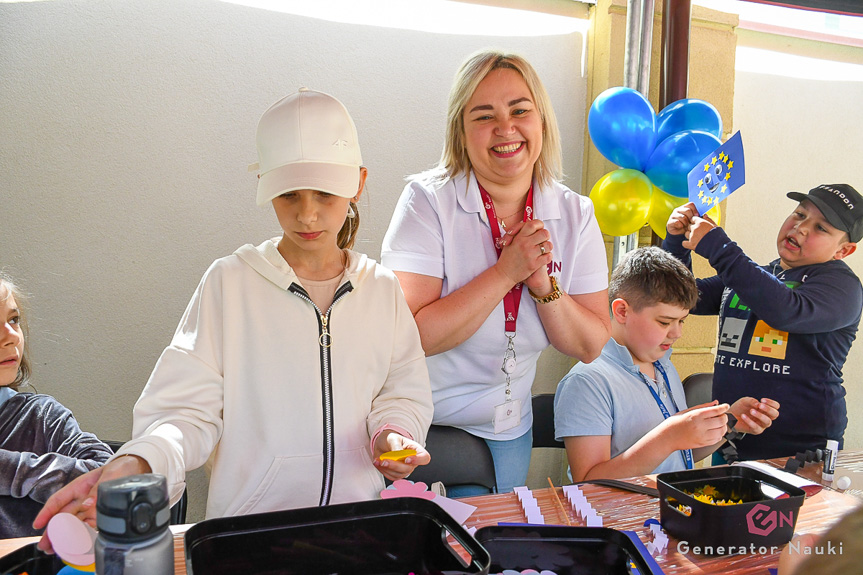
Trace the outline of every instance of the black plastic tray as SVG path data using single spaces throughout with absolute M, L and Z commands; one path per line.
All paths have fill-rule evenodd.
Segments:
M 19 575 L 26 572 L 30 575 L 55 575 L 66 565 L 55 555 L 48 555 L 38 549 L 36 543 L 31 543 L 16 550 L 0 558 L 0 575 Z
M 476 538 L 491 554 L 490 573 L 500 573 L 506 569 L 522 572 L 527 569 L 552 571 L 558 575 L 597 575 L 662 574 L 661 569 L 634 533 L 598 527 L 532 526 L 503 526 L 483 527 L 476 532 Z
M 449 515 L 435 503 L 420 498 L 396 498 L 391 499 L 308 508 L 203 521 L 190 528 L 185 535 L 186 566 L 188 575 L 301 575 L 347 574 L 358 575 L 438 575 L 487 574 L 490 559 L 486 550 Z M 471 558 L 467 562 L 459 553 L 460 549 Z M 459 544 L 454 546 L 448 535 Z
M 718 466 L 707 468 L 658 474 L 657 485 L 660 495 L 660 514 L 662 527 L 672 536 L 687 543 L 690 549 L 698 548 L 702 554 L 715 555 L 738 553 L 740 548 L 781 546 L 790 541 L 805 494 L 803 490 L 756 469 L 739 466 Z M 743 503 L 721 506 L 699 501 L 683 491 L 691 491 L 708 484 L 717 489 L 723 498 L 732 495 Z M 689 515 L 679 509 L 679 504 L 689 508 Z

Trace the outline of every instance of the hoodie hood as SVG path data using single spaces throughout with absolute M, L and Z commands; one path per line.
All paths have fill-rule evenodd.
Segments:
M 299 283 L 297 275 L 278 250 L 279 237 L 275 237 L 256 246 L 247 244 L 234 251 L 235 255 L 266 279 L 283 290 L 287 290 L 292 283 Z M 362 253 L 346 250 L 348 257 L 347 278 L 356 288 L 368 274 L 373 272 L 375 262 Z

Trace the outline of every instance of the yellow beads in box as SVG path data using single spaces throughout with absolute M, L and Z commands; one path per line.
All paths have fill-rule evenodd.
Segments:
M 728 498 L 718 499 L 719 494 L 715 487 L 708 484 L 702 487 L 696 489 L 692 492 L 684 490 L 683 492 L 699 501 L 707 504 L 720 506 L 740 504 L 744 502 L 740 499 L 735 499 L 733 492 Z

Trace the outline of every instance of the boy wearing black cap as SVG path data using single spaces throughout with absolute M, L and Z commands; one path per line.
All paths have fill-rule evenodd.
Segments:
M 764 434 L 747 436 L 736 443 L 740 459 L 758 459 L 789 456 L 810 449 L 825 447 L 827 438 L 842 441 L 847 419 L 842 369 L 857 330 L 863 307 L 863 285 L 843 259 L 854 252 L 863 235 L 863 198 L 850 184 L 820 185 L 807 193 L 789 192 L 788 197 L 800 202 L 780 228 L 777 241 L 778 258 L 766 266 L 758 266 L 712 221 L 700 216 L 692 202 L 674 210 L 668 222 L 664 248 L 691 267 L 691 250 L 706 258 L 719 275 L 697 281 L 700 297 L 692 313 L 700 315 L 719 314 L 719 336 L 714 367 L 713 398 L 728 404 L 743 396 L 771 397 L 781 403 L 781 415 Z

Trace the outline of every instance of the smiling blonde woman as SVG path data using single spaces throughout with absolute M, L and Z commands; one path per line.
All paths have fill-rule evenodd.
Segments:
M 549 345 L 584 362 L 596 358 L 610 335 L 606 296 L 608 273 L 604 244 L 589 200 L 560 184 L 560 138 L 550 99 L 532 66 L 520 56 L 486 49 L 469 57 L 459 69 L 449 96 L 447 135 L 438 167 L 411 178 L 400 199 L 382 246 L 382 263 L 396 272 L 418 326 L 429 366 L 435 410 L 434 423 L 461 428 L 486 440 L 493 454 L 499 493 L 525 483 L 530 459 L 532 418 L 530 397 L 538 357 Z M 447 495 L 469 495 L 480 490 L 460 489 Z

